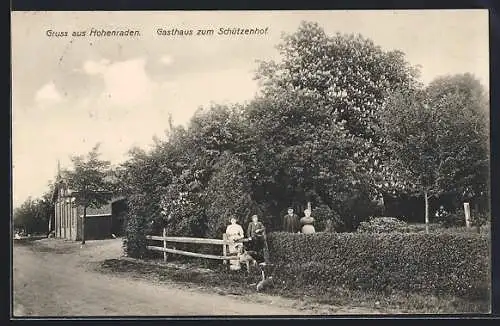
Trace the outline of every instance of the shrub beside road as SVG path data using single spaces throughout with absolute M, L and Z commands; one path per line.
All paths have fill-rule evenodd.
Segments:
M 427 234 L 423 233 L 383 233 L 379 234 L 361 233 L 320 233 L 309 235 L 282 233 L 271 233 L 268 240 L 272 259 L 277 265 L 277 271 L 285 281 L 290 282 L 298 286 L 310 286 L 327 287 L 338 286 L 355 289 L 389 293 L 396 291 L 416 292 L 426 294 L 447 294 L 489 300 L 490 284 L 490 244 L 489 235 L 470 232 L 466 233 L 436 233 Z

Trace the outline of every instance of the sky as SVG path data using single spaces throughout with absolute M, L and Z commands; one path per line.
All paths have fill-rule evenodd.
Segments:
M 301 21 L 316 21 L 330 35 L 337 33 L 359 33 L 371 39 L 385 50 L 402 50 L 411 64 L 421 66 L 421 81 L 427 83 L 437 76 L 469 72 L 475 75 L 488 90 L 489 84 L 488 10 L 343 11 L 246 11 L 120 12 L 12 12 L 11 20 L 12 72 L 12 134 L 13 204 L 15 208 L 29 197 L 37 198 L 48 190 L 49 181 L 54 179 L 59 160 L 62 168 L 71 168 L 71 155 L 86 154 L 97 142 L 101 143 L 102 158 L 117 164 L 127 159 L 127 151 L 134 146 L 146 149 L 153 143 L 153 136 L 164 137 L 170 113 L 175 125 L 185 125 L 198 108 L 213 103 L 243 103 L 252 99 L 259 88 L 253 77 L 258 60 L 280 59 L 276 47 L 282 34 L 296 31 Z M 157 30 L 215 29 L 232 27 L 268 29 L 265 35 L 159 36 Z M 88 31 L 92 28 L 99 30 L 138 30 L 141 35 L 125 37 L 73 37 L 71 32 Z M 59 35 L 68 32 L 68 36 L 47 36 L 48 29 Z

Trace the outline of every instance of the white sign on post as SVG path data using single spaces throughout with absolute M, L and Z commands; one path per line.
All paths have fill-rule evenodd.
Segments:
M 465 217 L 466 227 L 469 228 L 471 227 L 470 208 L 470 207 L 469 203 L 465 202 L 464 205 L 464 209 Z

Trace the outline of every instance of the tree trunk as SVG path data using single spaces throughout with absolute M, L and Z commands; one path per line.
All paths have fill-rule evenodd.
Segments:
M 428 235 L 429 231 L 429 209 L 428 194 L 427 190 L 424 191 L 425 209 L 425 226 L 426 232 Z
M 86 211 L 87 207 L 85 206 L 83 209 L 83 213 L 81 227 L 81 244 L 84 245 L 85 243 L 85 227 L 86 215 Z

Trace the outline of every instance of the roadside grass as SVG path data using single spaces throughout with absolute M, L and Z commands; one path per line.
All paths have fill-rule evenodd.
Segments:
M 380 293 L 343 288 L 299 287 L 284 282 L 279 279 L 279 275 L 273 275 L 274 282 L 270 288 L 266 288 L 265 293 L 268 294 L 301 301 L 311 307 L 322 305 L 331 306 L 330 313 L 334 313 L 338 307 L 361 307 L 390 314 L 443 314 L 490 313 L 490 298 L 463 298 L 447 295 L 434 295 L 402 292 Z M 260 280 L 260 276 L 255 272 L 248 276 L 243 272 L 232 272 L 220 265 L 214 265 L 209 268 L 203 267 L 197 261 L 176 263 L 170 262 L 166 264 L 156 261 L 143 261 L 127 258 L 123 259 L 110 259 L 103 261 L 99 267 L 99 271 L 163 283 L 172 282 L 195 285 L 202 289 L 221 294 L 226 294 L 246 296 L 256 293 L 256 283 Z
M 17 239 L 13 238 L 13 241 L 17 244 L 24 244 L 43 239 L 47 238 L 47 236 L 45 235 L 34 235 L 29 237 L 25 236 L 22 237 Z

